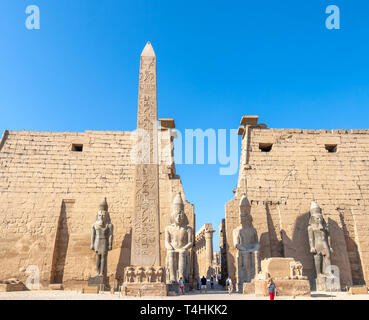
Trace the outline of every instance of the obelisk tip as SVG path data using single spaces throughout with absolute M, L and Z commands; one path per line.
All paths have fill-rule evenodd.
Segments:
M 155 55 L 154 51 L 150 42 L 148 41 L 141 54 L 141 56 L 150 56 L 155 57 Z

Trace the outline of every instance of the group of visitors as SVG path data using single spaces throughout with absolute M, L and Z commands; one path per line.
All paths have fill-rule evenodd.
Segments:
M 276 286 L 272 278 L 271 277 L 268 281 L 267 286 L 268 291 L 270 299 L 270 300 L 274 300 L 276 292 Z M 204 292 L 205 294 L 207 291 L 207 280 L 205 276 L 203 276 L 200 280 L 200 282 L 198 288 L 200 291 L 200 293 Z M 225 285 L 229 295 L 233 292 L 233 285 L 232 280 L 229 276 L 226 280 Z M 180 288 L 182 292 L 183 295 L 184 293 L 184 281 L 180 277 L 179 284 Z M 211 276 L 210 279 L 210 284 L 212 290 L 214 287 L 214 283 L 215 277 Z
M 197 289 L 200 290 L 200 293 L 204 291 L 206 294 L 207 290 L 207 285 L 208 281 L 206 277 L 204 275 L 200 280 L 198 277 L 197 282 Z M 214 289 L 214 284 L 216 280 L 216 278 L 215 276 L 211 276 L 209 281 L 211 289 Z

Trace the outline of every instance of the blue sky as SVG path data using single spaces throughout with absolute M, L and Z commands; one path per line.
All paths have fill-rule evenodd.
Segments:
M 151 41 L 157 56 L 158 80 L 158 117 L 174 117 L 177 129 L 237 129 L 242 114 L 260 115 L 260 121 L 273 128 L 309 128 L 313 129 L 368 128 L 369 104 L 369 2 L 365 0 L 345 1 L 334 0 L 234 1 L 175 1 L 109 0 L 105 1 L 83 0 L 1 0 L 0 9 L 0 130 L 76 131 L 93 130 L 134 130 L 136 125 L 138 85 L 139 56 L 147 41 Z M 233 197 L 232 190 L 237 184 L 237 175 L 219 176 L 219 164 L 211 165 L 177 165 L 177 171 L 181 176 L 187 199 L 194 204 L 197 216 L 197 228 L 209 221 L 216 230 L 224 214 L 224 204 Z M 332 4 L 339 6 L 341 14 L 341 30 L 328 30 L 325 26 L 325 8 Z M 40 8 L 41 30 L 27 30 L 25 8 L 32 3 Z M 214 239 L 217 248 L 219 239 L 216 232 Z

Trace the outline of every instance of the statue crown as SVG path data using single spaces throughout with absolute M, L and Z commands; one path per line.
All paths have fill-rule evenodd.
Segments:
M 182 209 L 184 208 L 184 204 L 181 196 L 181 192 L 178 192 L 175 197 L 173 201 L 173 208 L 177 208 L 178 207 Z
M 106 197 L 104 197 L 104 200 L 100 203 L 99 207 L 101 211 L 102 210 L 107 211 L 108 209 L 107 200 L 106 202 Z
M 241 199 L 239 204 L 240 208 L 250 208 L 251 206 L 249 201 L 247 197 L 244 195 Z
M 316 216 L 320 216 L 322 215 L 321 210 L 321 209 L 317 203 L 313 201 L 311 204 L 310 210 L 310 214 Z

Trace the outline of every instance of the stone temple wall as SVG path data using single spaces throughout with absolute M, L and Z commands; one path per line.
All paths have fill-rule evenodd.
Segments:
M 261 259 L 272 257 L 292 257 L 303 264 L 304 275 L 308 276 L 312 286 L 315 275 L 313 256 L 310 252 L 307 231 L 310 205 L 313 200 L 319 204 L 330 231 L 332 248 L 332 264 L 339 267 L 342 287 L 359 284 L 369 283 L 369 130 L 313 130 L 291 129 L 267 129 L 265 124 L 257 125 L 257 117 L 242 117 L 239 134 L 242 134 L 242 150 L 238 183 L 234 198 L 226 204 L 226 234 L 231 235 L 233 230 L 238 224 L 238 206 L 243 193 L 247 196 L 251 204 L 251 213 L 261 246 L 259 251 Z M 235 281 L 235 258 L 236 252 L 232 237 L 227 236 L 227 265 L 229 274 Z
M 131 138 L 131 132 L 89 131 L 78 133 L 15 131 L 5 131 L 0 144 L 0 264 L 0 279 L 16 277 L 23 281 L 27 278 L 26 270 L 28 266 L 35 265 L 39 267 L 41 284 L 46 286 L 50 283 L 63 283 L 65 287 L 82 286 L 89 276 L 95 274 L 95 253 L 89 249 L 91 229 L 103 198 L 107 198 L 111 220 L 114 225 L 113 250 L 108 253 L 108 273 L 112 285 L 115 278 L 123 278 L 123 269 L 130 264 L 131 232 L 131 220 L 133 216 L 134 200 L 134 166 L 130 160 L 130 153 L 134 142 Z M 159 167 L 161 257 L 161 264 L 165 266 L 164 228 L 169 224 L 172 200 L 177 192 L 181 190 L 183 199 L 185 199 L 180 177 L 176 175 L 174 166 L 161 163 Z M 164 147 L 170 143 L 171 136 L 164 127 L 160 134 L 163 147 L 161 151 L 163 161 L 172 155 L 172 150 Z M 191 226 L 195 229 L 195 218 L 193 205 L 185 201 L 185 211 Z M 72 150 L 72 145 L 78 147 L 83 145 L 82 152 Z

